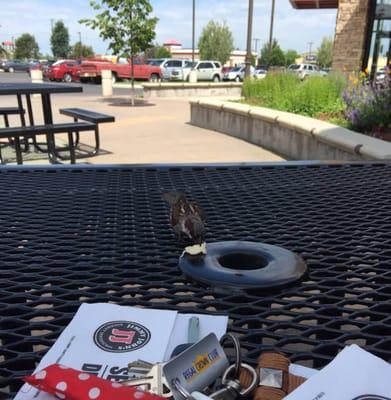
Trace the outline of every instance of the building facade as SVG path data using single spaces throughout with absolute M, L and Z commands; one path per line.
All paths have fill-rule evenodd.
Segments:
M 335 32 L 333 59 L 333 68 L 344 71 L 356 71 L 368 69 L 373 76 L 380 68 L 390 64 L 391 60 L 391 0 L 291 0 L 293 7 L 300 9 L 327 8 L 338 8 Z

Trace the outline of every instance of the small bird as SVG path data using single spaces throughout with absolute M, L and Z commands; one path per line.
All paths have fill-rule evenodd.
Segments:
M 195 204 L 189 202 L 183 193 L 177 192 L 167 192 L 163 194 L 163 198 L 170 206 L 170 223 L 177 236 L 180 241 L 187 239 L 193 244 L 202 245 L 205 240 L 205 235 L 204 214 L 201 208 Z

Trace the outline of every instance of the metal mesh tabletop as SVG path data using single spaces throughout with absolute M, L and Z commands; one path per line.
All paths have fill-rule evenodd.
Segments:
M 81 302 L 112 302 L 123 305 L 150 307 L 201 313 L 229 313 L 229 330 L 240 336 L 246 361 L 254 363 L 261 350 L 272 347 L 288 353 L 292 361 L 317 368 L 326 365 L 345 345 L 356 343 L 386 360 L 391 360 L 391 176 L 391 164 L 293 165 L 275 165 L 187 167 L 140 167 L 12 168 L 0 169 L 0 396 L 15 392 L 22 385 L 18 378 L 31 372 L 38 362 L 72 318 Z M 168 210 L 160 195 L 168 190 L 181 190 L 203 207 L 207 216 L 207 241 L 230 240 L 260 241 L 284 247 L 300 254 L 308 263 L 309 275 L 302 283 L 272 291 L 244 292 L 222 292 L 187 282 L 180 274 L 177 263 L 182 250 L 168 224 Z

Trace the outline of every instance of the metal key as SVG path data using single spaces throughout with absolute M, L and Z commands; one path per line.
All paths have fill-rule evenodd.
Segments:
M 148 371 L 147 375 L 142 377 L 130 379 L 122 383 L 128 386 L 140 386 L 145 387 L 145 390 L 157 395 L 164 397 L 171 397 L 172 395 L 162 371 L 163 363 L 157 363 Z
M 252 382 L 248 387 L 244 389 L 241 385 L 239 381 L 236 377 L 233 379 L 228 378 L 231 373 L 236 369 L 236 365 L 234 364 L 227 368 L 223 375 L 222 379 L 222 383 L 223 387 L 210 395 L 211 398 L 215 400 L 235 400 L 240 397 L 245 397 L 253 391 L 256 387 L 258 383 L 259 378 L 254 368 L 247 364 L 241 362 L 240 367 L 245 369 L 250 372 L 252 378 Z
M 176 391 L 186 400 L 213 400 L 209 396 L 203 393 L 198 391 L 188 392 L 182 385 L 179 380 L 180 379 L 176 379 L 172 381 L 172 385 L 175 391 Z
M 236 399 L 242 395 L 240 395 L 242 388 L 239 382 L 240 381 L 232 380 L 228 380 L 224 385 L 224 387 L 211 394 L 210 397 L 215 400 L 236 400 Z
M 154 364 L 147 362 L 143 360 L 137 360 L 130 362 L 128 365 L 128 374 L 130 379 L 135 378 L 142 377 L 148 374 L 149 370 L 150 371 Z
M 154 364 L 143 360 L 137 360 L 133 361 L 128 364 L 128 368 L 136 368 L 147 369 L 148 371 L 152 368 Z

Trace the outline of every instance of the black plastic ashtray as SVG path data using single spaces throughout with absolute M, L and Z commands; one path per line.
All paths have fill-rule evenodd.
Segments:
M 227 241 L 223 242 L 207 243 L 206 248 L 208 254 L 195 256 L 184 253 L 179 260 L 179 266 L 182 272 L 189 278 L 205 285 L 219 288 L 242 289 L 268 289 L 282 286 L 299 281 L 307 272 L 307 265 L 300 256 L 286 249 L 277 246 L 260 243 L 244 241 Z

